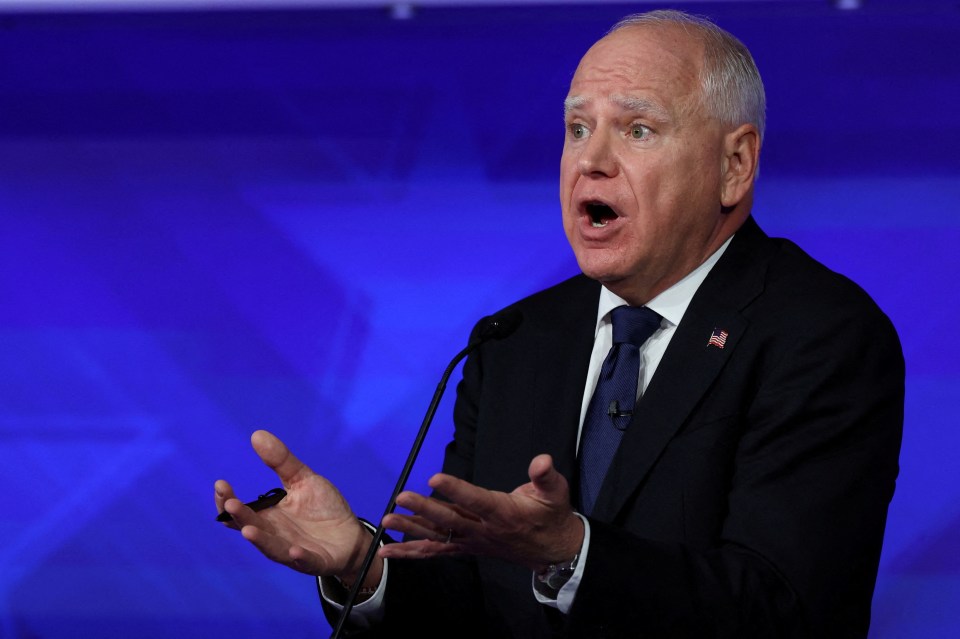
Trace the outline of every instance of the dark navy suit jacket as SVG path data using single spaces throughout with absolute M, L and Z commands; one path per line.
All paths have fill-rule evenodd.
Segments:
M 895 487 L 903 422 L 904 364 L 899 339 L 890 321 L 859 286 L 822 266 L 789 241 L 770 238 L 749 218 L 694 296 L 636 410 L 590 519 L 592 537 L 582 581 L 570 614 L 563 615 L 534 601 L 529 570 L 488 558 L 391 562 L 384 623 L 371 635 L 394 636 L 402 629 L 421 637 L 736 638 L 841 638 L 866 636 L 887 511 Z M 600 285 L 580 275 L 513 304 L 525 317 L 514 335 L 485 344 L 466 360 L 454 410 L 455 434 L 445 453 L 444 471 L 491 489 L 508 492 L 525 482 L 531 457 L 548 452 L 573 487 L 577 486 L 576 437 L 596 319 Z M 716 328 L 728 334 L 722 347 L 708 343 Z

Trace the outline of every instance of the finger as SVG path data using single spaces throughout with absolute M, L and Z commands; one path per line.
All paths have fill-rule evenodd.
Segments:
M 462 542 L 472 542 L 483 535 L 483 521 L 474 513 L 468 511 L 459 505 L 433 498 L 428 498 L 409 491 L 398 496 L 398 503 L 415 514 L 413 515 L 402 515 L 395 513 L 384 518 L 385 525 L 412 538 L 419 538 L 437 541 L 448 541 L 451 534 L 455 534 Z
M 497 499 L 494 493 L 486 489 L 481 488 L 455 477 L 441 473 L 433 476 L 428 483 L 435 491 L 463 509 L 479 520 L 490 518 L 497 511 Z
M 215 504 L 218 515 L 228 511 L 226 509 L 226 502 L 231 500 L 239 502 L 231 486 L 224 480 L 219 480 L 215 482 Z M 232 519 L 229 520 L 222 522 L 224 526 L 237 530 L 241 527 Z
M 231 515 L 232 519 L 231 526 L 237 529 L 241 529 L 246 526 L 254 526 L 269 532 L 274 532 L 274 526 L 266 519 L 237 498 L 233 497 L 224 501 L 224 511 Z
M 214 485 L 215 491 L 215 505 L 218 513 L 223 512 L 224 510 L 224 503 L 227 499 L 236 498 L 236 496 L 230 484 L 224 480 L 217 480 Z
M 407 515 L 394 513 L 385 516 L 382 521 L 385 528 L 401 533 L 407 538 L 416 539 L 424 539 L 436 541 L 445 541 L 449 536 L 450 528 L 444 528 L 423 517 L 414 515 Z
M 319 558 L 316 554 L 294 545 L 281 537 L 270 533 L 256 526 L 246 525 L 241 528 L 241 534 L 262 553 L 270 559 L 300 572 L 317 576 L 323 572 L 323 565 Z
M 378 555 L 383 558 L 406 559 L 422 559 L 431 557 L 461 554 L 465 551 L 464 547 L 455 542 L 451 542 L 424 540 L 418 540 L 387 544 L 378 549 Z
M 270 432 L 263 430 L 257 430 L 251 436 L 251 443 L 255 451 L 264 463 L 275 471 L 284 486 L 289 486 L 301 479 L 311 474 L 310 469 L 295 456 L 291 453 L 284 443 Z
M 397 504 L 403 508 L 433 523 L 436 527 L 444 530 L 459 524 L 466 520 L 479 523 L 480 519 L 476 514 L 461 506 L 452 502 L 444 501 L 431 497 L 427 497 L 411 491 L 404 491 L 397 497 Z

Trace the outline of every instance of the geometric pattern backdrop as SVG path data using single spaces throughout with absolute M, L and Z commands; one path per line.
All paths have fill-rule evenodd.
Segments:
M 577 271 L 561 229 L 557 191 L 563 98 L 578 57 L 618 16 L 648 6 L 615 5 L 424 8 L 402 21 L 382 9 L 155 13 L 13 14 L 0 17 L 0 398 L 0 638 L 61 639 L 258 637 L 315 638 L 329 635 L 311 579 L 268 562 L 237 535 L 215 523 L 211 485 L 222 476 L 249 499 L 277 484 L 249 447 L 249 433 L 264 427 L 280 435 L 305 462 L 338 484 L 361 516 L 379 518 L 441 374 L 479 317 Z M 891 316 L 903 339 L 908 375 L 902 471 L 892 506 L 876 593 L 871 638 L 957 637 L 960 602 L 960 352 L 957 277 L 960 273 L 960 9 L 955 2 L 874 2 L 843 12 L 827 1 L 678 5 L 710 16 L 744 40 L 754 53 L 768 89 L 769 124 L 755 211 L 765 231 L 793 239 L 819 259 L 860 283 Z M 445 396 L 407 486 L 422 489 L 451 433 L 452 387 Z

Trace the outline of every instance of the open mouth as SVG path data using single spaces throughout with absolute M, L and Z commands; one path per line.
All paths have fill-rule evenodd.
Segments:
M 618 217 L 617 213 L 608 205 L 602 202 L 596 201 L 585 203 L 585 211 L 590 218 L 591 224 L 594 228 L 601 228 L 606 226 L 608 222 Z

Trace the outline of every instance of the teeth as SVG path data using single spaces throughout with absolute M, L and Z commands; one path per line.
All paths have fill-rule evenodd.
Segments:
M 594 228 L 604 228 L 610 220 L 617 216 L 611 207 L 601 202 L 597 201 L 586 204 L 586 213 L 591 217 L 591 226 Z

